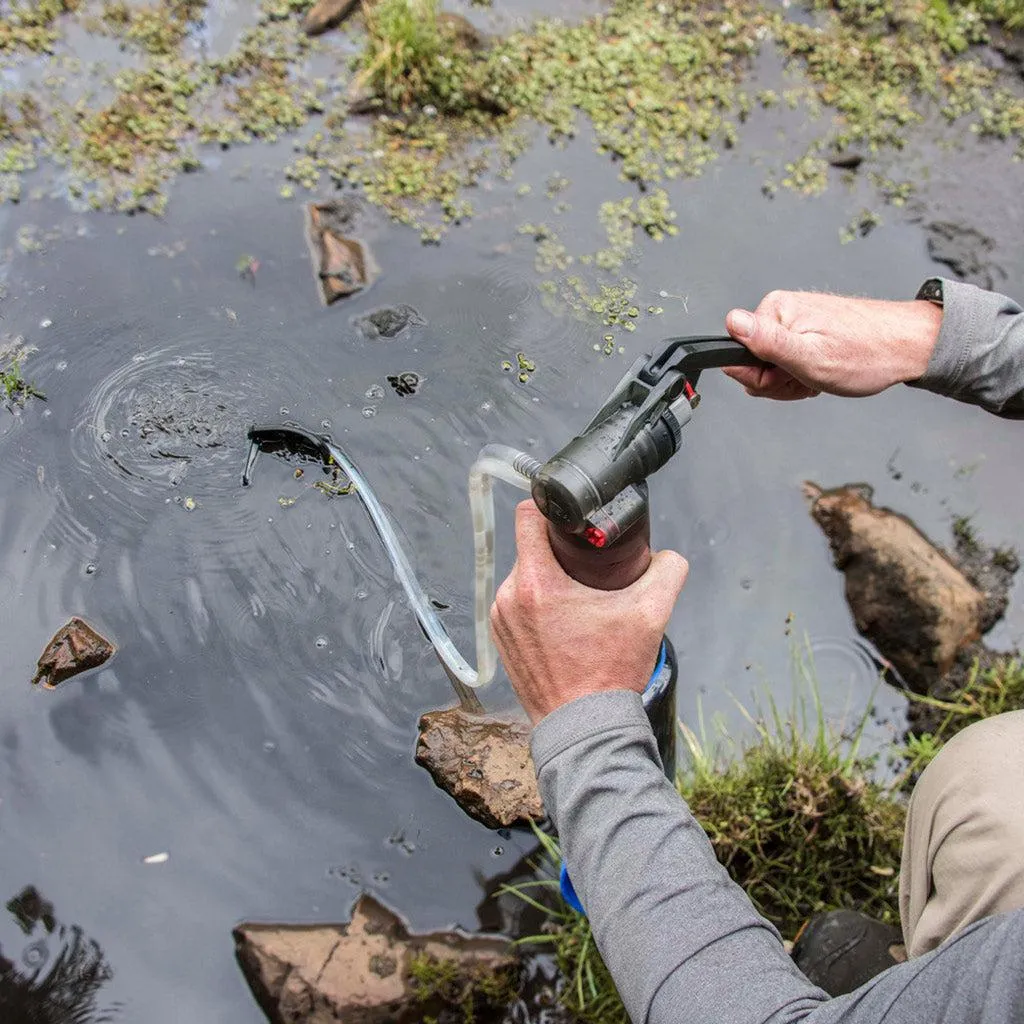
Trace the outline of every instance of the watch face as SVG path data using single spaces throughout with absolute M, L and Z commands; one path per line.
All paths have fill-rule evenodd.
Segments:
M 924 283 L 917 294 L 916 298 L 920 300 L 926 300 L 934 303 L 940 306 L 943 304 L 943 287 L 941 279 L 933 278 Z

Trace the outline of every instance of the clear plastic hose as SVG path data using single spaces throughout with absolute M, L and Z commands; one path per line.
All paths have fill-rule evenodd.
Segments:
M 505 445 L 491 444 L 482 449 L 469 474 L 469 496 L 474 535 L 475 567 L 475 598 L 474 609 L 477 668 L 473 668 L 456 648 L 415 574 L 387 513 L 360 472 L 340 448 L 325 439 L 330 456 L 354 484 L 356 492 L 368 513 L 394 567 L 396 577 L 401 584 L 420 624 L 453 682 L 475 689 L 493 680 L 497 665 L 497 654 L 490 636 L 489 613 L 494 596 L 494 512 L 492 479 L 496 478 L 528 491 L 533 477 L 542 465 L 529 455 Z

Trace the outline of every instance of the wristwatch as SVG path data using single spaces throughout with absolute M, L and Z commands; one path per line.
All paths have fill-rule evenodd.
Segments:
M 924 282 L 914 298 L 917 300 L 925 300 L 933 303 L 941 308 L 944 304 L 943 289 L 943 283 L 941 278 L 931 278 Z

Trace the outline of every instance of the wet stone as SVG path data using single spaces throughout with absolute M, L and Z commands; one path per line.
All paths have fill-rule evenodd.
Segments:
M 469 935 L 460 931 L 414 935 L 394 912 L 366 893 L 357 900 L 350 923 L 338 925 L 243 924 L 234 930 L 237 958 L 256 999 L 273 1024 L 417 1024 L 428 1019 L 445 1019 L 446 1011 L 458 1010 L 457 1020 L 472 1019 L 481 1024 L 502 1022 L 508 1003 L 517 995 L 520 966 L 504 936 Z
M 399 304 L 392 307 L 383 307 L 352 319 L 352 324 L 370 340 L 387 339 L 394 339 L 411 327 L 426 326 L 427 321 L 415 308 L 407 304 Z
M 373 264 L 363 243 L 345 234 L 353 223 L 354 215 L 350 204 L 340 203 L 311 204 L 307 206 L 307 238 L 315 275 L 319 283 L 322 301 L 327 305 L 360 291 L 370 283 L 374 275 Z
M 420 719 L 415 761 L 428 770 L 438 786 L 448 792 L 467 814 L 491 828 L 501 828 L 542 819 L 544 812 L 529 748 L 529 726 L 524 722 L 507 721 L 468 712 L 460 707 L 426 713 Z
M 57 632 L 45 648 L 37 663 L 37 670 L 32 682 L 41 683 L 48 688 L 53 688 L 62 682 L 82 672 L 102 665 L 115 653 L 116 647 L 109 641 L 80 618 L 74 617 Z
M 311 36 L 317 36 L 339 25 L 359 7 L 361 0 L 318 0 L 306 14 L 303 20 L 302 26 L 305 33 Z
M 804 491 L 811 503 L 811 515 L 827 535 L 836 566 L 845 574 L 847 599 L 858 630 L 891 662 L 910 689 L 926 694 L 951 670 L 959 652 L 978 641 L 986 625 L 987 596 L 967 579 L 961 570 L 908 519 L 888 509 L 873 507 L 871 488 L 864 485 L 850 485 L 827 491 L 809 482 Z

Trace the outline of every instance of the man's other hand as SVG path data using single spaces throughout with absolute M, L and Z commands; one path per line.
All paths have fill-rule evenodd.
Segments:
M 629 587 L 619 591 L 600 591 L 583 586 L 565 574 L 550 549 L 546 521 L 532 501 L 524 501 L 516 509 L 517 562 L 497 593 L 491 612 L 491 631 L 517 695 L 534 725 L 554 709 L 579 697 L 601 691 L 628 689 L 642 693 L 655 667 L 663 634 L 688 572 L 687 561 L 671 550 L 655 553 L 646 574 Z
M 899 382 L 915 381 L 924 374 L 941 326 L 942 310 L 928 301 L 892 302 L 805 292 L 771 291 L 753 313 L 738 308 L 729 312 L 725 323 L 730 334 L 763 360 L 773 365 L 768 368 L 734 367 L 724 371 L 745 386 L 750 395 L 785 400 L 808 398 L 823 392 L 850 397 L 872 396 Z

